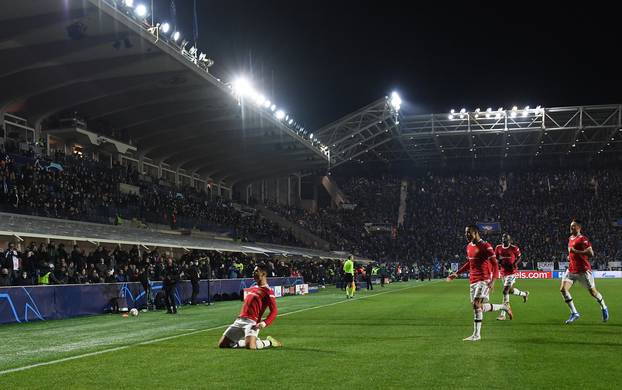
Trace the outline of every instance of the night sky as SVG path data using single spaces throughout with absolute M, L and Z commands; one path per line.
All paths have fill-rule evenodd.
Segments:
M 403 108 L 412 113 L 448 112 L 452 108 L 492 108 L 530 105 L 559 106 L 622 103 L 622 66 L 619 57 L 622 42 L 617 13 L 604 3 L 592 2 L 578 7 L 566 2 L 550 8 L 535 2 L 513 2 L 513 7 L 493 3 L 463 2 L 469 5 L 450 5 L 446 2 L 410 2 L 378 1 L 368 4 L 362 1 L 316 1 L 198 0 L 199 47 L 217 62 L 212 73 L 226 81 L 241 75 L 249 75 L 258 89 L 309 128 L 318 128 L 397 89 L 405 101 Z M 176 0 L 177 22 L 185 36 L 192 36 L 192 0 Z M 156 15 L 169 20 L 170 0 L 156 0 Z

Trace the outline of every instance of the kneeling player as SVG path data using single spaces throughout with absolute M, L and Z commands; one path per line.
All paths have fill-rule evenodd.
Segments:
M 271 324 L 277 315 L 277 309 L 275 296 L 273 291 L 269 287 L 267 281 L 267 271 L 264 266 L 260 265 L 255 268 L 253 275 L 257 285 L 251 288 L 246 297 L 239 316 L 232 325 L 229 326 L 222 336 L 219 342 L 219 348 L 232 348 L 263 349 L 271 347 L 280 347 L 283 345 L 279 341 L 269 336 L 263 340 L 258 338 L 259 331 Z M 261 319 L 267 307 L 271 310 L 267 318 L 263 322 Z
M 569 267 L 563 276 L 560 291 L 571 312 L 570 316 L 565 323 L 570 324 L 579 319 L 580 315 L 577 311 L 569 291 L 575 281 L 578 281 L 587 288 L 590 293 L 601 307 L 603 323 L 609 320 L 609 313 L 603 297 L 596 288 L 591 269 L 589 258 L 594 256 L 594 252 L 590 242 L 585 236 L 581 234 L 581 224 L 578 220 L 573 220 L 570 226 L 571 234 L 568 245 L 568 253 Z
M 521 255 L 520 249 L 512 243 L 512 239 L 509 234 L 505 233 L 502 237 L 502 244 L 496 246 L 495 250 L 495 254 L 498 261 L 503 279 L 503 304 L 509 303 L 509 296 L 511 294 L 523 297 L 523 302 L 526 303 L 529 295 L 529 291 L 521 291 L 515 288 L 514 287 L 515 282 Z M 504 311 L 502 311 L 497 319 L 498 320 L 505 320 L 506 316 Z

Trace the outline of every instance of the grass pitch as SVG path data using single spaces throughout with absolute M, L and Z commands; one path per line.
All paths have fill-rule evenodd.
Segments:
M 609 306 L 612 319 L 606 324 L 601 323 L 600 308 L 583 288 L 576 286 L 571 291 L 583 318 L 569 326 L 563 325 L 569 312 L 558 291 L 559 280 L 518 280 L 517 287 L 531 292 L 529 302 L 523 305 L 521 297 L 512 297 L 515 320 L 502 322 L 495 321 L 496 313 L 485 313 L 481 342 L 462 342 L 472 331 L 472 314 L 469 301 L 467 280 L 452 282 L 397 283 L 372 292 L 360 291 L 354 300 L 345 301 L 345 294 L 332 288 L 313 295 L 282 298 L 278 300 L 281 315 L 272 326 L 261 332 L 260 337 L 271 335 L 285 343 L 283 348 L 260 351 L 220 350 L 215 347 L 224 329 L 237 315 L 242 302 L 224 302 L 211 306 L 183 307 L 176 317 L 161 313 L 141 313 L 137 318 L 110 315 L 0 326 L 0 389 L 109 389 L 120 388 L 215 389 L 300 388 L 311 389 L 334 388 L 506 388 L 575 388 L 604 389 L 618 388 L 622 380 L 622 281 L 596 280 Z M 491 301 L 501 302 L 501 287 L 497 285 Z

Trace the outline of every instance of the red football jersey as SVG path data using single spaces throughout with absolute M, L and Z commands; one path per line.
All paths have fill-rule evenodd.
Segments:
M 475 244 L 469 242 L 466 247 L 467 259 L 469 260 L 456 272 L 459 274 L 465 272 L 468 268 L 470 284 L 482 281 L 490 281 L 494 273 L 498 272 L 496 259 L 495 258 L 495 252 L 490 244 L 480 238 L 480 241 Z
M 583 255 L 570 252 L 568 256 L 569 264 L 569 272 L 574 273 L 586 272 L 592 269 L 589 259 L 588 255 Z M 589 242 L 588 238 L 582 235 L 575 236 L 571 235 L 569 238 L 568 249 L 573 248 L 577 250 L 584 250 L 591 247 L 591 243 Z
M 498 244 L 495 249 L 495 254 L 498 261 L 501 269 L 502 276 L 514 275 L 517 271 L 518 259 L 521 255 L 520 249 L 515 245 L 511 245 L 505 248 L 502 244 Z
M 270 325 L 277 315 L 278 310 L 277 309 L 276 301 L 274 292 L 268 287 L 253 286 L 247 293 L 239 317 L 243 318 L 247 318 L 259 323 L 266 309 L 270 308 L 270 313 L 265 320 L 266 325 Z

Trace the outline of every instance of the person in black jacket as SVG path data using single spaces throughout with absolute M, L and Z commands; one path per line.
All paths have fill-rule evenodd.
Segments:
M 165 291 L 165 295 L 167 310 L 167 314 L 177 314 L 177 312 L 174 294 L 177 283 L 180 278 L 180 273 L 177 266 L 174 264 L 173 259 L 169 257 L 167 260 L 167 264 L 163 271 L 163 286 Z
M 200 271 L 198 265 L 198 261 L 194 260 L 196 261 L 192 262 L 188 270 L 188 277 L 191 282 L 192 288 L 191 305 L 197 305 L 197 297 L 199 293 L 200 285 L 199 287 Z
M 366 272 L 365 277 L 366 285 L 366 289 L 369 290 L 373 290 L 372 279 L 373 267 L 373 263 L 369 262 L 371 263 L 368 263 L 365 270 Z

